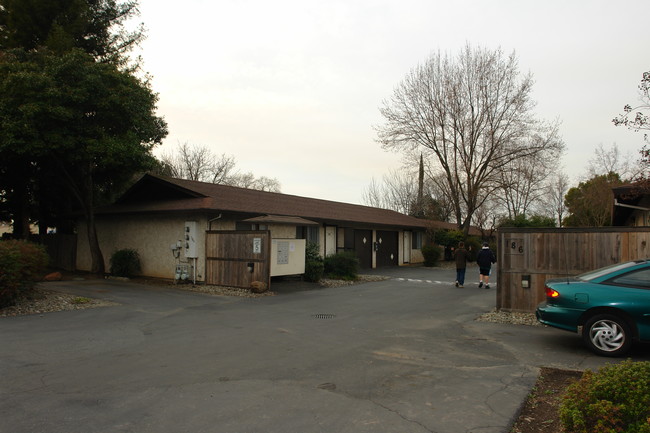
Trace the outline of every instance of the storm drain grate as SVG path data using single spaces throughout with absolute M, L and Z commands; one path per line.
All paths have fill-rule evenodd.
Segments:
M 318 319 L 331 319 L 335 317 L 337 315 L 333 314 L 316 314 L 311 317 Z

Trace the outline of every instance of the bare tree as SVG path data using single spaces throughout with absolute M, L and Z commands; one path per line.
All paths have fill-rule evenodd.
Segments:
M 476 227 L 478 227 L 481 232 L 481 237 L 484 239 L 492 238 L 497 228 L 498 222 L 502 217 L 499 211 L 500 205 L 493 200 L 489 199 L 484 201 L 482 206 L 477 209 L 473 217 L 473 222 Z
M 264 176 L 257 178 L 250 172 L 245 173 L 237 173 L 225 179 L 221 183 L 233 186 L 250 189 L 273 192 L 281 192 L 281 184 L 277 179 Z
M 212 183 L 222 183 L 228 177 L 235 166 L 235 161 L 234 157 L 223 154 L 219 157 L 213 154 L 211 150 L 206 146 L 198 145 L 191 145 L 186 142 L 177 146 L 176 154 L 166 154 L 161 157 L 161 161 L 165 167 L 169 170 L 172 177 Z
M 508 219 L 514 219 L 520 215 L 527 215 L 543 200 L 547 192 L 545 185 L 550 175 L 554 173 L 554 167 L 555 159 L 544 158 L 544 154 L 513 160 L 500 171 L 499 192 L 495 197 L 497 202 L 506 210 Z
M 391 208 L 386 206 L 384 202 L 384 195 L 381 189 L 381 185 L 373 177 L 370 184 L 367 189 L 363 191 L 362 196 L 362 201 L 365 205 L 374 207 L 379 208 Z
M 505 58 L 500 50 L 492 51 L 468 46 L 455 59 L 439 53 L 430 57 L 426 62 L 414 68 L 396 88 L 390 100 L 384 102 L 380 110 L 385 120 L 384 126 L 376 127 L 379 141 L 384 149 L 399 151 L 419 149 L 434 161 L 435 174 L 443 174 L 447 193 L 454 206 L 454 216 L 459 227 L 467 234 L 474 213 L 491 194 L 499 183 L 501 172 L 514 161 L 523 158 L 532 158 L 549 153 L 558 155 L 563 148 L 558 132 L 557 124 L 546 124 L 535 119 L 532 114 L 534 104 L 530 97 L 533 82 L 530 74 L 520 77 L 514 52 Z
M 376 182 L 373 178 L 368 188 L 363 194 L 362 199 L 365 204 L 371 206 L 394 210 L 404 214 L 411 214 L 417 201 L 418 195 L 417 181 L 415 176 L 411 173 L 403 169 L 404 170 L 390 170 L 388 175 L 383 176 L 381 185 Z
M 429 172 L 426 183 L 430 196 L 434 199 L 437 206 L 435 219 L 446 222 L 450 222 L 454 215 L 455 205 L 455 201 L 451 196 L 447 187 L 446 180 L 443 174 L 433 175 Z
M 616 126 L 623 125 L 630 129 L 635 131 L 644 130 L 650 130 L 650 116 L 646 113 L 650 112 L 650 71 L 643 72 L 641 82 L 638 87 L 639 91 L 639 104 L 633 107 L 629 104 L 624 105 L 624 113 L 611 120 Z M 648 134 L 646 133 L 643 138 L 648 142 Z
M 629 153 L 622 155 L 617 145 L 614 143 L 609 149 L 605 149 L 602 143 L 595 148 L 594 155 L 588 162 L 587 174 L 587 178 L 592 178 L 596 176 L 603 175 L 610 173 L 617 173 L 623 181 L 630 181 L 642 174 L 643 168 L 638 162 L 634 160 L 633 156 Z
M 650 71 L 643 72 L 641 81 L 638 87 L 639 91 L 639 104 L 633 107 L 629 104 L 624 105 L 624 112 L 612 120 L 616 126 L 624 125 L 627 128 L 637 132 L 641 130 L 650 131 L 650 92 Z M 641 156 L 637 175 L 635 180 L 643 182 L 644 188 L 648 189 L 648 180 L 650 177 L 650 149 L 647 144 L 640 150 Z M 650 143 L 648 132 L 644 134 L 645 142 Z
M 385 191 L 387 195 L 387 202 L 392 203 L 396 211 L 406 214 L 412 214 L 415 205 L 417 201 L 418 191 L 416 178 L 413 173 L 406 172 L 405 170 L 391 172 L 391 176 L 385 176 L 384 181 Z
M 439 221 L 448 221 L 451 212 L 447 202 L 440 194 L 434 183 L 431 179 L 425 178 L 424 168 L 417 175 L 406 168 L 400 170 L 390 170 L 388 174 L 381 177 L 383 182 L 379 183 L 373 178 L 370 184 L 363 194 L 362 199 L 363 203 L 370 206 L 394 210 L 401 213 L 417 217 Z
M 223 184 L 245 188 L 265 191 L 280 192 L 280 183 L 277 179 L 264 176 L 257 178 L 251 173 L 240 173 L 235 171 L 236 162 L 234 156 L 223 154 L 217 157 L 207 146 L 197 145 L 191 145 L 186 142 L 178 145 L 176 153 L 163 155 L 160 160 L 164 173 L 172 177 L 218 184 Z
M 553 176 L 547 186 L 548 204 L 553 213 L 553 217 L 557 219 L 557 226 L 562 228 L 564 217 L 567 211 L 565 204 L 565 196 L 569 188 L 569 177 L 563 172 L 558 171 Z

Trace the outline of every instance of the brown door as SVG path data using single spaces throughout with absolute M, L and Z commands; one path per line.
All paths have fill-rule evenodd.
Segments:
M 356 254 L 359 259 L 360 269 L 367 269 L 372 268 L 372 230 L 354 230 L 354 250 Z
M 394 266 L 398 266 L 398 232 L 394 231 L 377 231 L 377 245 L 376 249 L 377 253 L 376 259 L 377 263 L 377 267 Z

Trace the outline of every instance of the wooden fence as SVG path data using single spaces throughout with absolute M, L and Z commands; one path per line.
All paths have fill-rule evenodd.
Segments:
M 42 244 L 45 248 L 50 259 L 49 265 L 54 268 L 69 271 L 76 271 L 77 235 L 71 234 L 48 234 L 43 236 L 35 235 L 29 240 Z
M 643 227 L 608 227 L 606 228 L 564 229 L 539 229 L 505 228 L 499 229 L 497 236 L 497 309 L 508 311 L 530 312 L 535 311 L 536 306 L 545 299 L 544 282 L 550 278 L 573 276 L 597 268 L 624 261 L 648 258 L 650 245 L 650 228 Z
M 248 288 L 255 282 L 264 284 L 268 289 L 270 285 L 270 271 L 271 239 L 269 231 L 206 231 L 206 284 Z

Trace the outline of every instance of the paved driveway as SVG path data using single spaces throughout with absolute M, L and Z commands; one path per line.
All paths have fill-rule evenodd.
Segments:
M 4 433 L 58 433 L 131 432 L 135 433 L 222 432 L 232 433 L 387 432 L 487 433 L 506 432 L 520 405 L 534 383 L 540 365 L 573 369 L 598 368 L 608 360 L 588 353 L 576 335 L 542 327 L 503 325 L 474 321 L 476 316 L 495 307 L 495 293 L 468 283 L 464 289 L 453 288 L 454 271 L 420 268 L 399 268 L 377 272 L 391 275 L 389 280 L 342 288 L 299 291 L 278 284 L 279 296 L 254 299 L 219 297 L 113 281 L 82 281 L 47 283 L 47 288 L 116 301 L 120 306 L 0 319 L 0 431 Z M 633 359 L 650 359 L 647 347 L 634 351 Z

